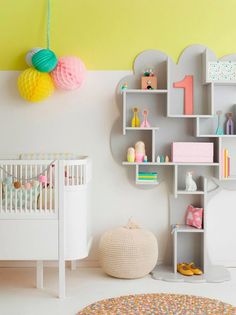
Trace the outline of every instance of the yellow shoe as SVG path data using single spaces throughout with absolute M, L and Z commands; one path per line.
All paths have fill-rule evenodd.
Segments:
M 196 265 L 192 262 L 193 263 L 187 264 L 187 268 L 192 271 L 194 275 L 202 275 L 203 274 L 202 270 L 195 266 Z
M 177 271 L 181 274 L 185 276 L 192 276 L 194 274 L 192 270 L 191 270 L 186 266 L 189 266 L 185 263 L 179 263 L 181 264 L 177 264 Z

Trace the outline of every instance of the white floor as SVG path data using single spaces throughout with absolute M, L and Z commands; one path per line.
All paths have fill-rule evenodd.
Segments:
M 231 269 L 232 280 L 225 283 L 206 283 L 202 284 L 172 283 L 162 281 L 154 280 L 149 276 L 142 279 L 134 280 L 121 280 L 108 277 L 98 268 L 81 268 L 75 271 L 67 270 L 67 299 L 61 300 L 55 298 L 57 290 L 57 268 L 45 268 L 45 289 L 41 290 L 35 289 L 35 273 L 33 268 L 0 268 L 0 315 L 73 315 L 86 305 L 101 299 L 123 295 L 138 293 L 158 293 L 162 292 L 191 294 L 214 298 L 236 305 L 236 269 Z

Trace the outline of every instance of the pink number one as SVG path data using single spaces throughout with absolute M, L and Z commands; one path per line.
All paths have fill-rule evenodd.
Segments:
M 184 114 L 187 115 L 192 115 L 193 113 L 193 76 L 189 75 L 186 75 L 182 81 L 177 82 L 173 83 L 173 87 L 176 88 L 183 88 L 184 90 Z

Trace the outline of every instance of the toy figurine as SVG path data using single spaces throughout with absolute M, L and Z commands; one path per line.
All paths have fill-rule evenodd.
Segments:
M 121 87 L 121 91 L 123 91 L 127 89 L 128 87 L 128 82 L 124 82 Z
M 165 161 L 165 159 L 163 155 L 161 155 L 160 160 L 161 163 L 164 163 Z
M 157 88 L 157 78 L 154 74 L 153 70 L 151 68 L 147 68 L 144 72 L 142 77 L 141 78 L 141 89 L 148 90 L 158 89 Z
M 230 113 L 226 113 L 228 114 L 226 115 L 228 119 L 227 118 L 226 127 L 226 134 L 229 135 L 233 135 L 234 133 L 234 123 L 232 119 L 233 115 L 233 113 L 232 112 L 228 112 Z
M 165 157 L 165 161 L 167 164 L 170 160 L 168 155 L 166 155 Z
M 134 162 L 135 160 L 135 149 L 133 147 L 129 147 L 127 151 L 127 161 L 130 162 Z
M 143 112 L 143 115 L 144 119 L 141 125 L 142 128 L 150 128 L 150 124 L 147 119 L 148 114 L 148 110 L 145 109 Z
M 154 74 L 152 68 L 146 68 L 143 74 L 143 76 L 147 77 L 151 77 L 155 75 Z
M 140 141 L 135 144 L 135 161 L 139 163 L 144 162 L 144 158 L 146 154 L 145 151 L 145 146 L 144 142 Z
M 197 185 L 195 181 L 193 180 L 192 176 L 192 172 L 186 172 L 185 183 L 186 186 L 185 190 L 189 192 L 193 192 L 197 190 Z
M 139 109 L 136 107 L 135 107 L 131 110 L 133 110 L 133 116 L 131 124 L 132 127 L 140 127 L 140 120 L 138 115 Z
M 158 154 L 156 161 L 158 163 L 160 163 L 160 156 Z
M 144 157 L 144 162 L 148 162 L 148 159 L 146 154 Z
M 222 111 L 217 111 L 216 114 L 218 116 L 218 120 L 216 132 L 216 135 L 224 135 L 224 132 L 222 127 L 221 126 L 221 119 Z

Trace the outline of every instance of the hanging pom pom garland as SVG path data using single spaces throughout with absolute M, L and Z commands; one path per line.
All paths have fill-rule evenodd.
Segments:
M 71 90 L 79 88 L 83 82 L 85 78 L 86 74 L 86 69 L 84 63 L 79 58 L 75 57 L 60 57 L 58 63 L 58 64 L 55 69 L 51 72 L 51 75 L 55 84 L 57 88 L 60 88 L 66 90 Z
M 50 76 L 48 73 L 39 72 L 33 68 L 29 68 L 22 72 L 18 78 L 18 88 L 21 96 L 28 101 L 33 102 L 37 102 L 42 100 L 48 97 L 53 93 L 54 89 L 54 85 Z
M 86 69 L 82 60 L 76 57 L 60 57 L 59 60 L 54 52 L 50 48 L 50 0 L 48 0 L 47 34 L 47 49 L 39 48 L 32 48 L 26 55 L 26 62 L 31 68 L 27 69 L 22 73 L 20 75 L 18 79 L 18 88 L 21 96 L 28 101 L 33 102 L 42 101 L 52 94 L 54 90 L 54 83 L 57 88 L 65 90 L 71 90 L 79 88 L 85 79 L 86 73 Z

